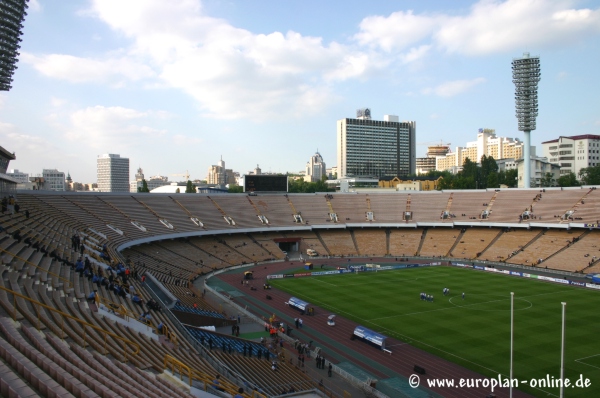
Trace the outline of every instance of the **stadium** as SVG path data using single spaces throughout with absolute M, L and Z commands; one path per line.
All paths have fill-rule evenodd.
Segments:
M 515 292 L 515 320 L 514 377 L 540 380 L 548 374 L 559 379 L 561 302 L 567 302 L 565 378 L 589 378 L 591 387 L 568 390 L 569 396 L 589 396 L 598 392 L 598 348 L 593 308 L 599 299 L 591 276 L 598 271 L 600 195 L 593 186 L 574 189 L 502 189 L 379 194 L 238 194 L 204 195 L 17 192 L 2 214 L 2 280 L 1 291 L 2 396 L 207 396 L 232 396 L 243 389 L 242 396 L 416 396 L 483 397 L 492 393 L 489 385 L 454 387 L 425 385 L 426 380 L 509 376 L 510 292 Z M 514 389 L 513 396 L 559 396 L 559 388 L 539 384 Z M 423 388 L 412 389 L 407 380 L 414 373 L 420 374 Z M 315 356 L 323 357 L 330 370 L 315 366 Z M 509 388 L 495 388 L 495 396 L 509 396 Z M 370 340 L 368 333 L 385 338 L 385 345 Z M 428 301 L 419 300 L 420 291 L 435 297 Z M 301 355 L 297 344 L 310 345 Z M 301 328 L 294 324 L 298 317 L 304 319 Z M 308 307 L 290 304 L 292 298 Z M 369 331 L 358 336 L 361 327 Z

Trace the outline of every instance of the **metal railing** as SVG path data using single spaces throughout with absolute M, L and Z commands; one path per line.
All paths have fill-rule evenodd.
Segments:
M 194 385 L 194 381 L 202 384 L 204 391 L 210 391 L 210 389 L 226 392 L 232 395 L 232 396 L 238 393 L 239 387 L 232 383 L 226 379 L 221 379 L 217 382 L 208 375 L 191 367 L 177 359 L 167 354 L 166 353 L 164 360 L 164 370 L 170 370 L 174 377 L 177 373 L 180 380 L 185 382 L 184 377 L 187 377 L 190 387 Z M 242 396 L 249 398 L 267 398 L 267 396 L 257 391 L 245 391 Z
M 87 328 L 92 329 L 104 335 L 103 343 L 104 355 L 108 354 L 107 347 L 107 339 L 109 336 L 121 342 L 123 346 L 124 361 L 128 361 L 128 355 L 137 355 L 140 350 L 139 344 L 135 342 L 117 335 L 100 327 L 87 322 L 53 307 L 47 305 L 10 289 L 0 286 L 0 289 L 13 295 L 13 312 L 9 308 L 5 308 L 6 311 L 11 314 L 14 321 L 16 321 L 18 309 L 17 302 L 17 297 L 21 298 L 33 304 L 37 314 L 37 322 L 36 329 L 40 331 L 41 325 L 41 316 L 39 308 L 41 307 L 58 314 L 62 316 L 61 329 L 61 339 L 64 339 L 64 322 L 65 318 L 72 320 L 83 326 L 83 338 L 84 344 L 86 344 L 87 332 Z M 129 354 L 127 347 L 132 347 L 134 348 Z M 0 304 L 4 302 L 1 300 Z

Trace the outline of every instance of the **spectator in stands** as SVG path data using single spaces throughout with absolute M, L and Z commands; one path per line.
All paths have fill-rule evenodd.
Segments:
M 147 312 L 143 312 L 138 319 L 139 321 L 146 322 L 146 316 L 150 314 Z
M 240 387 L 238 390 L 237 394 L 234 395 L 233 398 L 243 398 L 244 389 Z
M 147 306 L 151 309 L 155 311 L 160 311 L 161 309 L 160 305 L 152 299 L 151 299 L 147 302 Z
M 163 323 L 162 322 L 157 326 L 158 334 L 160 334 L 160 335 L 164 334 L 164 331 L 165 327 Z
M 87 301 L 90 302 L 95 302 L 96 300 L 97 290 L 93 290 L 95 291 L 91 292 L 87 298 Z
M 220 391 L 224 391 L 224 389 L 220 387 L 220 375 L 217 374 L 214 380 L 213 379 L 212 387 L 217 390 Z
M 84 269 L 84 265 L 80 257 L 76 262 L 75 265 L 76 266 L 75 271 L 80 273 L 80 275 L 82 274 Z
M 143 302 L 137 294 L 134 294 L 132 301 L 136 304 L 140 306 L 143 306 Z

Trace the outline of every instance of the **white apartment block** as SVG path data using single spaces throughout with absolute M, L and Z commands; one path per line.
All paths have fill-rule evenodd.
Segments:
M 550 162 L 560 165 L 560 175 L 567 174 L 573 172 L 579 179 L 579 173 L 581 169 L 600 165 L 600 135 L 591 135 L 579 135 L 567 137 L 563 136 L 553 140 L 542 142 L 544 156 L 548 158 Z
M 48 190 L 57 191 L 65 191 L 65 173 L 61 172 L 56 169 L 43 169 L 42 176 L 44 180 L 44 189 Z
M 520 159 L 523 155 L 523 144 L 520 140 L 506 137 L 498 137 L 493 129 L 479 129 L 476 141 L 468 142 L 465 147 L 456 147 L 454 152 L 449 153 L 445 156 L 440 156 L 436 157 L 436 170 L 442 171 L 447 170 L 460 170 L 467 157 L 475 163 L 479 163 L 483 155 L 490 156 L 497 160 L 509 158 Z M 531 147 L 531 156 L 535 158 L 535 147 Z
M 28 183 L 29 181 L 29 175 L 30 174 L 21 172 L 17 169 L 11 169 L 9 173 L 5 173 L 9 176 L 16 180 L 20 183 Z
M 124 158 L 117 154 L 104 154 L 97 157 L 97 176 L 98 192 L 130 192 L 129 177 L 129 158 Z

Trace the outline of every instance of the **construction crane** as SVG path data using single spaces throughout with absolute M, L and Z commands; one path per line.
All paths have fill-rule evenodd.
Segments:
M 185 177 L 185 181 L 187 182 L 190 178 L 190 175 L 187 169 L 186 172 L 187 173 L 171 174 L 169 175 L 172 176 L 181 176 Z

